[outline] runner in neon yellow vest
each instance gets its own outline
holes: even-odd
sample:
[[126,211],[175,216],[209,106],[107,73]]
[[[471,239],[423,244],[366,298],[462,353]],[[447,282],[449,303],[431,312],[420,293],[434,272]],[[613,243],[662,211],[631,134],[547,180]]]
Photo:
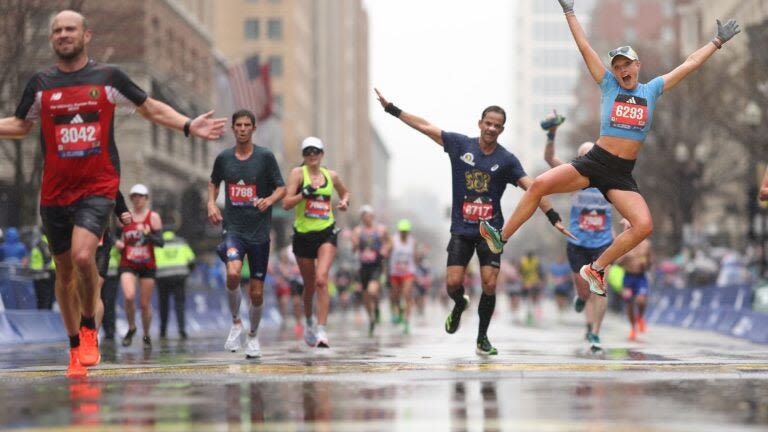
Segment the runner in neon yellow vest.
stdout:
[[[336,254],[337,233],[335,227],[332,202],[333,190],[341,197],[336,207],[344,212],[349,206],[349,192],[337,173],[321,166],[324,153],[324,143],[317,137],[307,137],[302,143],[303,164],[290,172],[287,184],[287,193],[283,200],[283,207],[287,210],[295,208],[295,216],[293,243],[293,252],[297,259],[304,283],[303,299],[306,324],[304,330],[304,339],[309,346],[328,348],[329,344],[326,328],[329,305],[328,279],[330,268]],[[317,292],[317,326],[312,317],[314,293]]]

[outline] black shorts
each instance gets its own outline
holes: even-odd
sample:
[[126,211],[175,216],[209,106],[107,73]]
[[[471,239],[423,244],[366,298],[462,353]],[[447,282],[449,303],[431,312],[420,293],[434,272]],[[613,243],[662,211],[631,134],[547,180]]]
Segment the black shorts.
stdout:
[[610,243],[598,248],[587,248],[575,245],[569,242],[567,243],[567,256],[570,267],[573,273],[579,273],[582,266],[593,263],[610,245]]
[[298,258],[308,258],[313,259],[317,258],[319,249],[324,243],[329,243],[336,247],[337,243],[337,233],[334,225],[323,230],[314,232],[302,233],[294,231],[292,245],[294,255]]
[[304,288],[303,284],[297,281],[290,281],[289,285],[290,285],[291,296],[292,295],[302,295],[303,293]]
[[53,255],[57,255],[69,251],[71,247],[72,234],[74,226],[84,228],[98,237],[102,236],[115,206],[115,201],[105,197],[94,196],[83,198],[68,206],[40,206],[40,213],[43,227],[47,235],[50,248]]
[[125,266],[120,266],[118,269],[118,274],[121,275],[124,273],[131,273],[135,275],[141,279],[147,279],[145,278],[155,279],[156,275],[156,269],[146,269],[148,268],[136,269]]
[[371,281],[379,281],[382,273],[382,265],[380,262],[373,264],[361,264],[360,270],[359,274],[362,288],[363,290],[367,289],[368,285]]
[[576,158],[571,161],[571,165],[583,176],[588,178],[590,182],[589,186],[599,189],[606,199],[610,202],[607,195],[608,191],[612,189],[639,192],[637,184],[632,176],[632,171],[635,164],[635,160],[628,160],[617,157],[595,144],[592,149],[584,155]]
[[446,250],[448,253],[447,262],[447,266],[459,266],[466,267],[476,250],[481,267],[490,266],[496,268],[500,268],[500,254],[493,253],[489,248],[485,240],[480,236],[472,237],[456,234],[452,234]]

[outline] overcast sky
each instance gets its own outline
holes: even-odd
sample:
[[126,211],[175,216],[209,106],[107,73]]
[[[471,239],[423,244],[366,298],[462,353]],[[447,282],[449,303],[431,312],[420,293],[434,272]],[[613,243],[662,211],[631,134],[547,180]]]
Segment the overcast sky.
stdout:
[[[402,109],[420,116],[444,130],[477,136],[479,132],[477,125],[482,110],[489,105],[499,105],[510,111],[512,77],[511,73],[514,2],[506,0],[364,0],[370,23],[370,83]],[[371,116],[373,123],[391,152],[391,195],[400,198],[412,184],[435,184],[434,191],[447,206],[451,202],[450,165],[446,154],[430,139],[383,112],[371,88]],[[512,135],[506,130],[499,141],[506,144]]]

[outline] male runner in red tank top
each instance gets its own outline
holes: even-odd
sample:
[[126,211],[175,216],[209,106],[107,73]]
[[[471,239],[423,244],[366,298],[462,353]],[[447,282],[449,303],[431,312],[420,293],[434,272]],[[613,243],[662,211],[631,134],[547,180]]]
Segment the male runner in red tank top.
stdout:
[[75,11],[63,10],[51,20],[50,42],[56,56],[56,64],[33,75],[13,116],[0,119],[0,138],[20,138],[28,134],[35,120],[40,120],[44,165],[41,192],[41,217],[56,264],[56,295],[70,343],[70,360],[67,377],[80,377],[88,375],[85,366],[97,365],[100,360],[95,323],[96,304],[99,297],[95,252],[113,207],[120,177],[118,156],[114,136],[114,110],[119,103],[133,106],[142,116],[157,124],[206,139],[219,139],[227,119],[214,119],[212,110],[193,119],[177,112],[168,105],[149,97],[118,68],[90,60],[86,49],[92,38],[92,33],[84,16]]

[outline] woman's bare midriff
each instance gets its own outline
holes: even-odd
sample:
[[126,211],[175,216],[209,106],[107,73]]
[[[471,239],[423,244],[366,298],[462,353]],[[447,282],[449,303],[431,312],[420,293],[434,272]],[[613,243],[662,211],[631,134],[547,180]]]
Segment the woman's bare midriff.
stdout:
[[622,159],[635,160],[640,149],[642,143],[641,141],[633,140],[611,136],[599,136],[597,143],[601,148]]

